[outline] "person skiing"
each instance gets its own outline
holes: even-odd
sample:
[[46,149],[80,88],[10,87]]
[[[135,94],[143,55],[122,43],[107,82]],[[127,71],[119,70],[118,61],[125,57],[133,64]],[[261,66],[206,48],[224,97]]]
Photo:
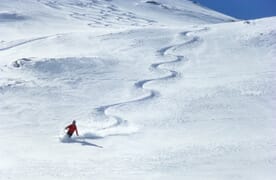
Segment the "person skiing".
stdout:
[[67,134],[69,137],[70,138],[76,130],[76,135],[79,136],[78,131],[76,124],[76,122],[77,121],[73,120],[72,124],[68,125],[65,129],[66,131],[68,128]]

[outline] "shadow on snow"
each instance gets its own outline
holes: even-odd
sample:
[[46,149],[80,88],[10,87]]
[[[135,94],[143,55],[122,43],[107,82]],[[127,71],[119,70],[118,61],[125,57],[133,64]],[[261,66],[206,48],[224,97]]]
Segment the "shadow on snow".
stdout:
[[91,146],[99,148],[103,148],[103,147],[96,144],[91,143],[85,140],[86,139],[98,139],[99,137],[98,138],[96,137],[92,138],[88,137],[74,137],[70,138],[66,135],[64,135],[64,136],[60,138],[60,141],[64,143],[78,143],[82,145],[83,146]]

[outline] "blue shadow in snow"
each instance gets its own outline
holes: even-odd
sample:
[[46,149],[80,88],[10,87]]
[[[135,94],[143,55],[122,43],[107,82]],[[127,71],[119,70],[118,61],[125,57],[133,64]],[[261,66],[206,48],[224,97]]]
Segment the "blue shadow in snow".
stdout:
[[99,148],[103,148],[102,146],[88,142],[88,141],[85,140],[88,139],[99,139],[103,137],[95,136],[86,136],[72,137],[70,138],[66,135],[64,135],[61,139],[60,137],[60,141],[64,143],[78,143],[84,146],[91,146]]
[[78,143],[84,146],[91,146],[99,148],[103,148],[103,147],[96,144],[91,143],[84,140],[79,140],[75,139],[69,142],[70,143]]

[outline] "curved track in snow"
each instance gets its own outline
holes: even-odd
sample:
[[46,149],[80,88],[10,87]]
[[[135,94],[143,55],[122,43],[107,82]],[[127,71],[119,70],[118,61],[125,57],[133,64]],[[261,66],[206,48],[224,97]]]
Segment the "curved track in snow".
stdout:
[[[97,130],[103,130],[113,128],[119,126],[123,124],[127,124],[127,120],[125,120],[121,117],[113,115],[113,114],[108,112],[111,108],[115,108],[119,106],[126,105],[131,103],[135,103],[153,99],[159,96],[159,91],[145,87],[146,84],[152,82],[172,79],[178,77],[176,76],[180,76],[180,73],[174,70],[173,70],[166,68],[161,67],[161,65],[171,64],[178,63],[185,60],[185,57],[181,55],[176,55],[172,53],[177,49],[177,48],[192,44],[200,41],[200,38],[197,36],[190,37],[187,35],[191,32],[189,31],[185,32],[179,34],[182,36],[189,37],[189,40],[183,43],[178,44],[165,47],[157,51],[158,55],[162,58],[167,57],[171,57],[175,60],[168,61],[164,61],[156,63],[151,64],[149,67],[155,71],[162,71],[167,74],[166,75],[156,78],[149,79],[145,79],[135,82],[134,85],[135,89],[146,92],[142,97],[138,97],[138,98],[123,102],[116,103],[102,106],[100,106],[94,109],[94,114],[101,117],[101,119],[114,119],[114,123],[105,127],[103,127]],[[172,51],[171,53],[168,51]],[[114,134],[109,135],[110,136]]]

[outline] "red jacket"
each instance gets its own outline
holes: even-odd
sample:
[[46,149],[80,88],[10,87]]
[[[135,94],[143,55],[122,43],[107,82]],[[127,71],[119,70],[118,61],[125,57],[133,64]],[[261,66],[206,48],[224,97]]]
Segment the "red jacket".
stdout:
[[77,126],[75,124],[71,124],[69,125],[64,129],[68,129],[68,132],[66,132],[72,134],[76,131],[77,136],[78,134]]

